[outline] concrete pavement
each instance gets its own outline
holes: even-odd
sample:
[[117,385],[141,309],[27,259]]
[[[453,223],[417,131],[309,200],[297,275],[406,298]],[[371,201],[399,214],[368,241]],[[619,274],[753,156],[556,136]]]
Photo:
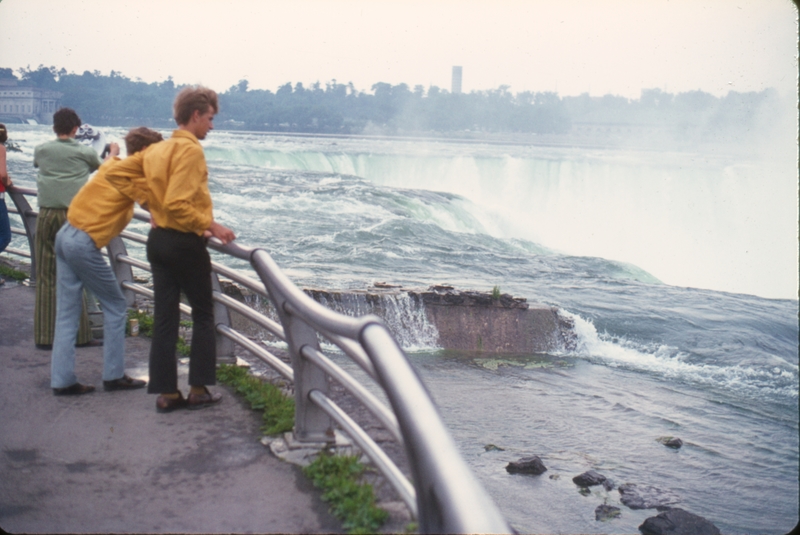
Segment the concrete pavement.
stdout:
[[[340,522],[331,516],[316,490],[297,467],[277,459],[259,441],[260,414],[250,410],[222,385],[211,387],[225,395],[220,405],[197,411],[183,410],[165,414],[155,412],[155,397],[144,390],[106,392],[102,390],[102,348],[78,348],[76,371],[80,382],[97,386],[97,392],[81,396],[54,397],[50,385],[50,352],[35,349],[33,341],[34,289],[9,281],[0,288],[0,529],[13,533],[343,533]],[[129,375],[147,380],[148,339],[129,336],[126,340],[126,370]],[[186,365],[180,367],[181,388],[186,392]]]

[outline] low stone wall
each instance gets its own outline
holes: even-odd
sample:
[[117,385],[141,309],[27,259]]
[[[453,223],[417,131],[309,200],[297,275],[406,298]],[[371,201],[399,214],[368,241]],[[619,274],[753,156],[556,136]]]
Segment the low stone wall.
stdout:
[[[401,344],[405,346],[434,346],[444,349],[467,351],[483,351],[491,353],[538,353],[574,349],[576,339],[572,323],[554,307],[542,304],[529,304],[526,299],[504,294],[495,297],[491,293],[459,290],[448,286],[432,286],[427,289],[410,289],[380,283],[364,290],[333,290],[306,288],[304,292],[318,302],[340,313],[356,316],[372,313],[382,318]],[[246,302],[263,313],[270,312],[268,308],[248,297],[238,288],[226,285],[226,293]],[[249,331],[248,327],[240,323],[239,318],[233,318],[235,329]]]
[[574,348],[574,336],[571,323],[559,316],[556,308],[541,304],[522,307],[506,307],[499,303],[468,302],[460,304],[453,304],[430,302],[425,304],[426,315],[439,332],[439,343],[442,348],[471,351],[484,351],[494,353],[535,353]]

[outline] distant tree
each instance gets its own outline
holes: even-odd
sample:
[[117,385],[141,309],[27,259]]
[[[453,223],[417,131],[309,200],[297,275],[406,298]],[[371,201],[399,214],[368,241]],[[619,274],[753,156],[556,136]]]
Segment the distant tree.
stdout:
[[40,65],[37,69],[33,70],[30,66],[20,69],[21,80],[36,87],[51,89],[55,89],[60,73],[55,67],[45,67],[44,65]]

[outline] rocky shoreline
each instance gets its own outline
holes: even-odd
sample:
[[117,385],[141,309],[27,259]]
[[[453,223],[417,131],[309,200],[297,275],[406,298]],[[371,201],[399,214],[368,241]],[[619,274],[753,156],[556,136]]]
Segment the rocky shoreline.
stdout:
[[[625,483],[618,486],[605,476],[593,470],[589,470],[572,478],[580,493],[586,496],[592,495],[590,487],[601,486],[608,494],[616,489],[621,503],[632,510],[655,509],[660,512],[656,516],[648,517],[638,528],[643,535],[720,535],[720,530],[710,521],[702,517],[675,506],[682,499],[672,491],[650,486],[644,486],[633,483]],[[545,473],[548,469],[538,455],[531,455],[507,464],[506,471],[510,473],[536,477]],[[595,508],[595,520],[605,522],[621,516],[622,512],[619,507],[602,503]],[[677,450],[675,443],[683,441],[670,437],[662,437],[657,440],[666,446]],[[671,439],[665,443],[664,438]],[[549,476],[554,479],[559,476]]]

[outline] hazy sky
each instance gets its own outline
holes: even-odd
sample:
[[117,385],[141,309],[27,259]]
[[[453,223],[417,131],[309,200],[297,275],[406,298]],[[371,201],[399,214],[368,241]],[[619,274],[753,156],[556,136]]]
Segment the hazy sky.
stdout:
[[636,99],[642,88],[659,88],[674,93],[698,89],[720,96],[730,91],[756,91],[773,86],[784,94],[795,92],[798,83],[796,6],[789,0],[226,0],[0,0],[0,68],[55,66],[73,72],[115,70],[130,78],[153,82],[172,76],[177,83],[202,83],[222,92],[242,79],[248,79],[251,88],[274,89],[287,82],[352,82],[360,90],[367,90],[377,82],[435,85],[449,90],[452,65],[463,65],[463,91],[491,89],[508,84],[512,91],[556,91],[563,96],[588,92],[595,96],[610,93]]

